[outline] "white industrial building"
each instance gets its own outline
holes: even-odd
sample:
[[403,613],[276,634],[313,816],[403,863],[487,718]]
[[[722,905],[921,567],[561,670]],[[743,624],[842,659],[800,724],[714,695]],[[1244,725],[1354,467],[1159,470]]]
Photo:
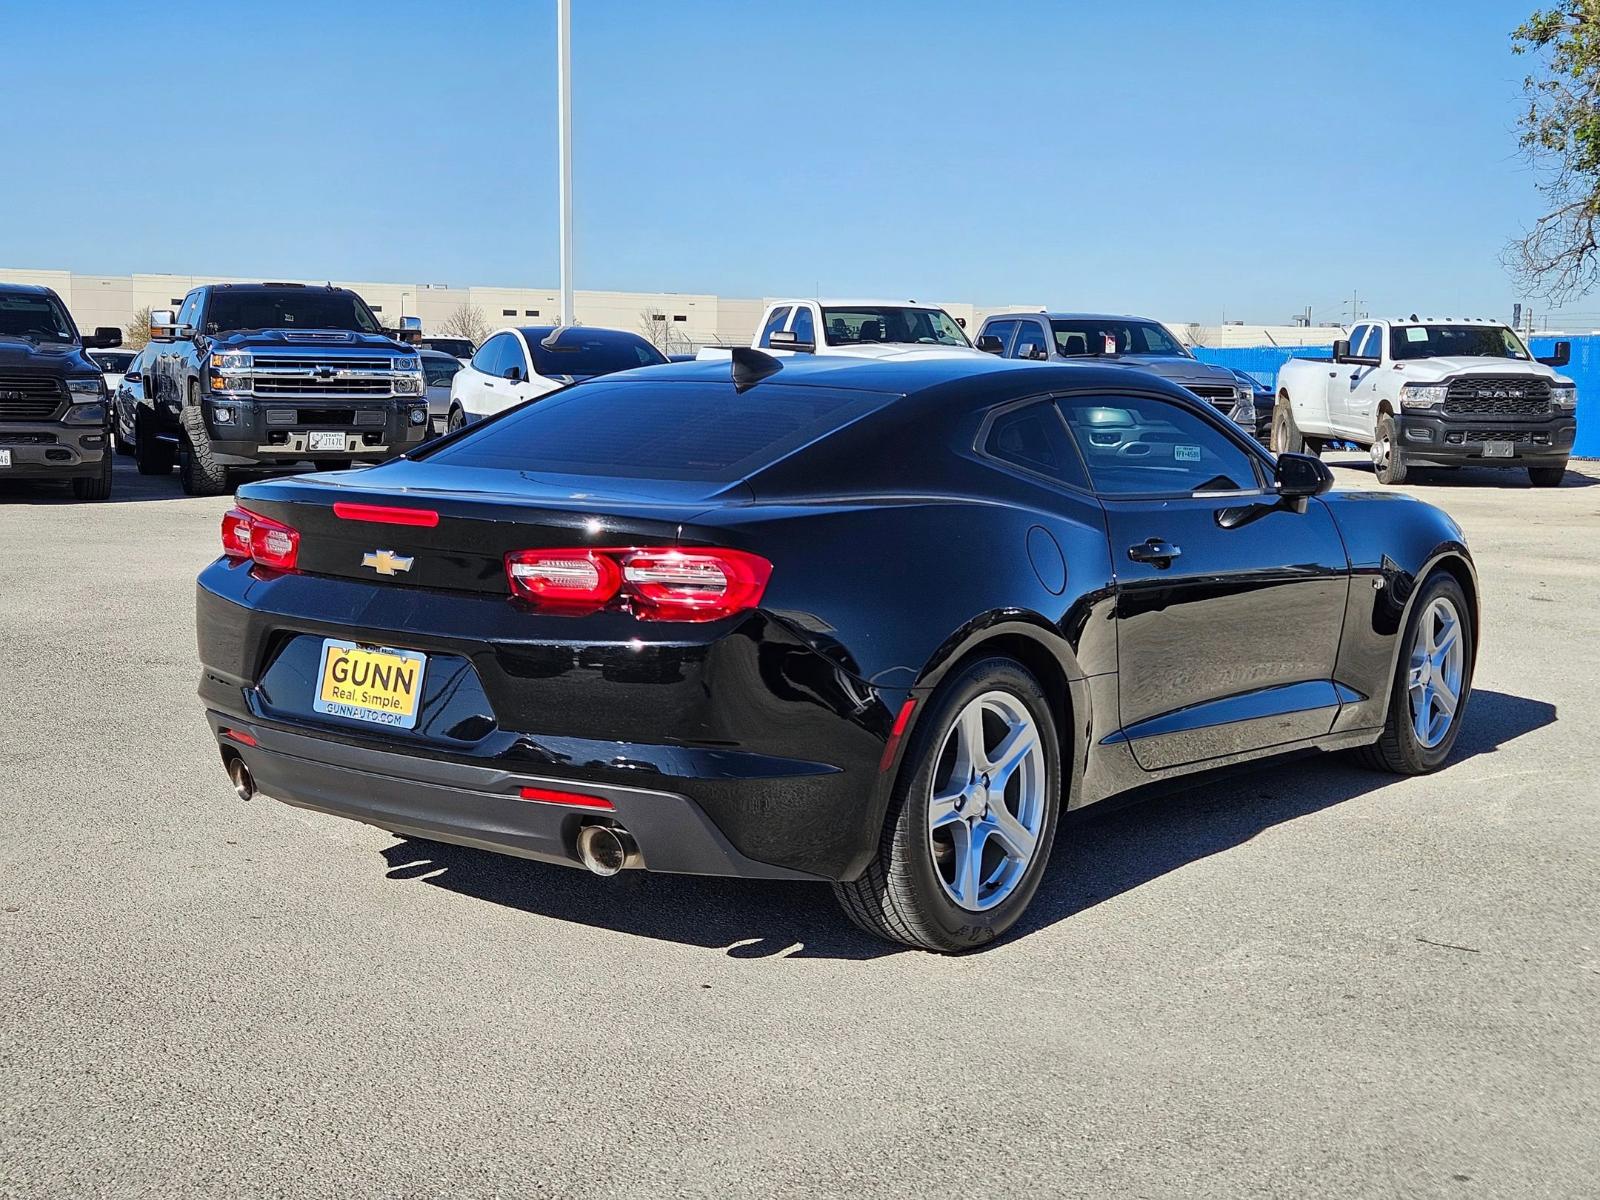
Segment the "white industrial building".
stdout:
[[[575,293],[575,316],[580,323],[642,332],[647,324],[660,323],[668,332],[656,341],[673,350],[709,345],[748,344],[770,298],[733,299],[707,294],[579,291]],[[488,327],[552,323],[560,307],[557,288],[455,287],[444,284],[330,281],[359,293],[386,322],[397,324],[400,316],[420,316],[425,333],[442,333],[444,324],[463,306],[477,309]],[[108,326],[127,327],[134,313],[143,308],[176,309],[189,289],[207,283],[260,282],[254,278],[171,274],[93,275],[65,271],[0,268],[0,282],[46,285],[58,292],[81,329]],[[1207,346],[1328,345],[1338,336],[1337,328],[1242,325],[1202,326],[1185,322],[1167,322],[1177,336]],[[986,313],[1040,305],[978,305],[929,299],[963,321],[973,335]],[[329,280],[286,280],[321,285]]]

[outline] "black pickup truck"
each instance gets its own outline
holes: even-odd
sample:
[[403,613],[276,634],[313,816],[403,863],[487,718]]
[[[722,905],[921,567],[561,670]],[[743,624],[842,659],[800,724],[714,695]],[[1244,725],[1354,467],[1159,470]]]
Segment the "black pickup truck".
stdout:
[[[214,496],[229,491],[233,468],[309,463],[331,469],[388,458],[424,441],[429,431],[424,379],[417,349],[393,338],[361,298],[347,289],[284,283],[206,285],[190,291],[179,310],[151,313],[152,341],[158,344],[144,372],[143,395],[133,421],[134,447],[141,473],[168,473],[176,462],[185,493]],[[421,328],[414,318],[401,318],[409,329]]]
[[81,337],[64,304],[52,289],[35,286],[0,284],[0,480],[69,480],[75,496],[85,500],[106,500],[111,494],[113,461],[110,448],[107,396],[101,369],[84,351],[118,346],[122,332],[114,327],[98,328],[91,337]]

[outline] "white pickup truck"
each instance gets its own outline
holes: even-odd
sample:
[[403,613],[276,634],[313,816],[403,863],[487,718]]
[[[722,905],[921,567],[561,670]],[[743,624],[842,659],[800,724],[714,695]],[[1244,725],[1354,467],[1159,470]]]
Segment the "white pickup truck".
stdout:
[[[881,359],[913,357],[979,357],[959,322],[941,308],[910,302],[827,300],[780,300],[769,304],[750,346],[771,353],[808,353]],[[725,348],[702,348],[699,358],[727,358],[730,352]]]
[[1359,322],[1347,340],[1335,341],[1331,358],[1293,358],[1278,372],[1271,438],[1273,451],[1319,453],[1329,441],[1350,441],[1370,448],[1377,479],[1386,484],[1401,484],[1411,466],[1495,465],[1526,468],[1534,486],[1560,485],[1576,434],[1576,387],[1553,369],[1569,362],[1571,344],[1557,341],[1553,357],[1536,360],[1518,335],[1499,321],[1419,318],[1403,320]]

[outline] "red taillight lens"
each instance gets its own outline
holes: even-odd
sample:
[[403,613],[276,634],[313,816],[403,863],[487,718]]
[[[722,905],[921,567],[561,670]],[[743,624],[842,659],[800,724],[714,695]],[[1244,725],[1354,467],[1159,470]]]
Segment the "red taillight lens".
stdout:
[[614,804],[605,798],[589,794],[575,793],[532,787],[520,787],[519,798],[525,801],[604,810],[614,810]]
[[648,620],[710,621],[758,606],[772,571],[772,564],[758,556],[737,550],[662,548],[519,550],[506,555],[507,580],[513,595],[546,608],[591,612],[616,604],[630,609],[637,618]]
[[296,571],[300,535],[298,531],[283,523],[242,508],[234,508],[224,514],[222,525],[223,553],[232,558],[249,559],[260,565],[282,571]]

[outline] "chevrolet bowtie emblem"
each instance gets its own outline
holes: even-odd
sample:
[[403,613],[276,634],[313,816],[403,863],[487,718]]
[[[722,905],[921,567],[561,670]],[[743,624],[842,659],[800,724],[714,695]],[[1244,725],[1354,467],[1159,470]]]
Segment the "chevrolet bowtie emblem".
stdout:
[[381,575],[390,576],[409,571],[414,562],[414,557],[399,555],[391,550],[382,549],[363,554],[361,566],[371,568]]

